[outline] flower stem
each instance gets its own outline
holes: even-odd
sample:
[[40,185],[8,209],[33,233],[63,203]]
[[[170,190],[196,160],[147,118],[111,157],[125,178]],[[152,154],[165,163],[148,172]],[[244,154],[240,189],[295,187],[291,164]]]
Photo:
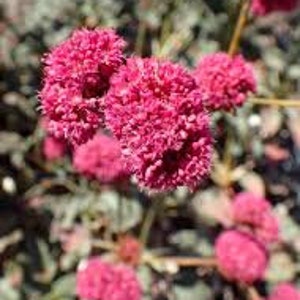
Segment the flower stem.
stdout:
[[135,51],[137,55],[142,55],[144,44],[144,42],[146,34],[146,25],[145,21],[141,20],[140,19],[140,24],[139,24],[137,36],[135,48]]
[[6,236],[0,238],[0,253],[3,254],[3,253],[8,247],[16,244],[20,242],[23,238],[23,233],[19,230],[18,229],[13,231],[7,235],[4,235]]
[[229,174],[224,174],[229,177],[226,179],[226,183],[227,181],[229,186],[231,182],[230,177],[231,179],[231,176],[230,171],[231,173],[233,163],[233,159],[231,149],[232,151],[231,146],[234,142],[233,138],[233,134],[231,126],[227,126],[228,133],[226,137],[225,145],[224,160],[224,165],[228,173]]
[[215,258],[211,257],[204,258],[190,257],[175,257],[169,256],[171,257],[162,257],[154,258],[158,261],[167,262],[171,262],[181,267],[210,267],[214,268],[217,267],[217,262]]
[[120,238],[121,234],[122,235],[123,219],[123,199],[122,195],[119,194],[118,197],[118,237]]
[[76,184],[74,184],[71,180],[49,179],[44,179],[37,183],[37,184],[30,187],[24,194],[24,198],[26,199],[35,196],[39,195],[46,190],[47,190],[53,187],[60,186],[64,187],[74,194],[80,194],[82,191],[78,188]]
[[151,228],[156,216],[160,203],[160,197],[158,197],[152,200],[153,201],[151,206],[148,210],[143,224],[141,230],[140,236],[140,240],[143,245],[146,245]]
[[151,0],[140,0],[139,3],[139,9],[141,13],[139,21],[137,36],[135,46],[135,50],[136,54],[142,56],[143,52],[145,37],[146,37],[147,25],[145,18],[145,14],[149,9],[151,5]]
[[[212,257],[191,257],[169,256],[155,256],[151,255],[145,255],[142,260],[142,262],[147,264],[156,263],[171,263],[175,264],[179,267],[186,267],[188,268],[193,267],[195,268],[200,267],[213,268],[217,268],[217,262],[216,258]],[[98,240],[92,240],[92,247],[113,252],[117,250],[117,245],[113,242],[102,240],[96,239]]]
[[255,288],[256,287],[251,286],[249,287],[248,287],[247,291],[248,295],[248,299],[251,300],[262,300],[262,299]]
[[286,99],[272,99],[256,98],[252,98],[248,101],[251,103],[255,105],[263,105],[272,106],[291,107],[300,107],[300,98],[299,100],[293,99],[294,100]]
[[224,115],[224,119],[226,131],[224,145],[223,155],[221,168],[217,168],[215,169],[222,173],[219,173],[217,177],[222,180],[218,181],[220,186],[226,190],[231,186],[232,180],[232,173],[231,175],[234,165],[234,159],[232,151],[232,144],[234,144],[234,129],[230,123],[228,117],[227,119],[227,115]]
[[[194,257],[160,256],[155,256],[151,254],[143,256],[142,262],[147,264],[155,262],[162,263],[173,263],[180,267],[198,267],[217,268],[217,262],[216,258],[212,257]],[[116,251],[117,247],[116,243],[104,240],[96,239],[92,241],[92,247],[112,252]]]
[[229,48],[228,53],[230,56],[234,56],[236,53],[239,46],[241,36],[247,22],[248,13],[250,8],[250,4],[251,4],[250,0],[243,0],[243,1],[239,15],[234,31],[233,36],[231,40]]
[[92,240],[92,245],[94,248],[98,248],[102,250],[113,251],[115,251],[116,247],[116,245],[112,242],[104,240],[96,239],[94,240]]

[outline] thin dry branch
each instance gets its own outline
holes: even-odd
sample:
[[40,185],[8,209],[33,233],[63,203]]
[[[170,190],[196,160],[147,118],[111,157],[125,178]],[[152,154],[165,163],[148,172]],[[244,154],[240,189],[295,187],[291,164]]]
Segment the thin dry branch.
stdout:
[[255,105],[278,106],[281,107],[300,107],[300,99],[277,99],[269,98],[271,99],[257,98],[252,98],[248,100],[250,101],[249,102]]

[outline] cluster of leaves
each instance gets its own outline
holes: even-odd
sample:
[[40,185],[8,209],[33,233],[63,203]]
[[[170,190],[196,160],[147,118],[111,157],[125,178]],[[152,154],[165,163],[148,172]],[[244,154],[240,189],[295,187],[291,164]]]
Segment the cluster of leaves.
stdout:
[[[257,287],[263,295],[276,282],[296,280],[299,274],[300,248],[300,186],[299,182],[300,158],[300,112],[291,108],[257,107],[248,104],[235,115],[214,114],[214,125],[219,159],[208,182],[192,195],[186,189],[179,189],[167,195],[160,196],[160,207],[151,230],[147,233],[147,220],[152,216],[151,199],[132,184],[128,186],[103,186],[80,177],[74,173],[68,156],[57,162],[46,162],[40,149],[44,134],[38,122],[36,93],[41,83],[41,56],[51,47],[64,39],[75,27],[114,26],[128,42],[128,50],[135,50],[145,55],[151,54],[181,62],[193,67],[204,53],[227,49],[238,12],[239,1],[171,0],[166,1],[150,0],[133,1],[111,0],[44,0],[12,1],[6,0],[0,8],[1,79],[0,86],[0,195],[1,199],[0,246],[1,265],[0,298],[5,300],[30,299],[54,300],[59,299],[74,299],[74,275],[79,261],[88,255],[101,253],[101,241],[115,240],[119,232],[129,232],[148,240],[146,245],[158,254],[189,256],[209,256],[213,254],[212,244],[222,224],[226,223],[228,200],[224,188],[229,182],[235,191],[250,190],[270,198],[281,223],[283,241],[272,253],[270,266],[264,283]],[[259,94],[265,97],[299,97],[300,60],[299,25],[300,12],[294,12],[289,15],[274,15],[256,20],[250,20],[241,43],[243,54],[254,62],[260,79]],[[195,268],[185,268],[180,271],[169,266],[153,265],[139,267],[138,271],[145,293],[145,299],[243,299],[242,292],[215,273]],[[228,166],[222,162],[225,138],[229,131],[233,133],[228,148],[233,166],[228,179]]]

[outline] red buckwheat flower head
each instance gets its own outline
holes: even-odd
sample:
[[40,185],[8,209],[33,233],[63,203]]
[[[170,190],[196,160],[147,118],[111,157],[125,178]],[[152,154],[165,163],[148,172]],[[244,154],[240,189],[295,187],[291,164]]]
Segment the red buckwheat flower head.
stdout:
[[53,84],[46,81],[42,91],[41,90],[40,97],[42,100],[42,106],[44,114],[48,116],[48,123],[47,130],[52,134],[58,138],[62,138],[68,140],[75,145],[81,144],[92,138],[102,124],[103,115],[102,111],[103,105],[103,98],[95,99],[97,98],[85,99],[79,95],[76,89],[64,88],[58,83]]
[[113,265],[96,257],[94,257],[79,265],[79,266],[76,278],[76,293],[81,299],[98,300],[137,300],[141,299],[141,288],[135,273],[132,269],[124,265]]
[[74,144],[80,144],[85,142],[92,137],[103,122],[103,98],[109,87],[109,81],[112,74],[117,71],[124,59],[123,54],[123,50],[125,43],[112,29],[99,29],[91,30],[83,29],[74,31],[71,37],[53,49],[44,59],[45,67],[45,73],[44,86],[40,93],[41,104],[43,113],[49,120],[49,129],[55,136],[64,138],[69,140]]
[[276,286],[269,297],[268,300],[300,300],[300,292],[296,289],[294,285],[287,283],[283,283]]
[[110,90],[107,95],[105,115],[108,126],[121,143],[123,156],[127,167],[136,177],[140,185],[154,190],[166,190],[185,185],[191,188],[196,187],[209,171],[211,163],[212,149],[212,138],[209,129],[209,117],[202,105],[201,96],[196,89],[195,81],[185,69],[179,65],[166,61],[153,58],[142,59],[138,58],[133,58],[128,60],[126,65],[121,67],[116,75],[112,77]]
[[56,160],[62,158],[65,154],[67,150],[67,146],[65,141],[61,139],[57,139],[57,138],[50,136],[48,136],[44,139],[43,144],[43,148],[42,146],[43,153],[46,159],[50,161],[52,160]]
[[103,300],[140,300],[142,292],[140,284],[135,273],[133,269],[125,265],[120,264],[115,267],[114,272],[114,279],[111,283],[107,288],[107,297],[103,298]]
[[251,193],[245,192],[244,193],[240,193],[235,196],[233,204],[233,215],[235,223],[238,224],[249,226],[252,231],[254,232],[255,236],[263,242],[269,243],[276,242],[279,237],[279,226],[278,222],[276,218],[272,213],[271,206],[267,200],[257,196]]
[[256,82],[253,70],[249,63],[246,62],[241,55],[232,58],[226,53],[219,52],[219,53],[210,54],[204,57],[199,63],[193,74],[202,94],[204,103],[208,109],[213,111],[221,109],[226,110],[230,110],[243,104],[246,100],[248,93],[256,91]]
[[223,276],[229,280],[242,282],[243,283],[250,284],[262,278],[267,267],[268,258],[267,253],[262,244],[251,235],[234,230],[224,232],[217,238],[215,246],[215,251],[220,271],[223,275]]
[[76,171],[81,174],[86,176],[91,179],[94,178],[104,183],[108,183],[122,178],[127,174],[124,170],[124,166],[121,157],[121,150],[119,142],[115,139],[106,135],[102,134],[97,134],[90,140],[85,144],[79,146],[75,149],[73,157],[73,165]]
[[265,214],[262,219],[261,225],[257,227],[255,232],[257,237],[258,238],[263,242],[265,242],[269,244],[272,243],[277,242],[279,239],[279,235],[280,231],[279,227],[279,223],[277,219],[274,215],[270,214]]
[[76,279],[76,294],[80,297],[84,299],[88,299],[97,300],[104,299],[105,294],[107,285],[109,283],[113,280],[114,274],[112,266],[108,263],[103,261],[96,257],[90,259],[81,263],[78,268]]
[[285,1],[279,0],[252,0],[251,9],[253,13],[253,14],[263,16],[275,11],[290,11],[296,8],[298,3],[299,3],[298,0],[283,0]]

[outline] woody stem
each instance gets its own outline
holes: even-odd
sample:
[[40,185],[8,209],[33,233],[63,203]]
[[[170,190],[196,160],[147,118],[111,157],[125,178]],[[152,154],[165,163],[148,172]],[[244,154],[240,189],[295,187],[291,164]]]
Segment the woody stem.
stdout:
[[249,102],[255,105],[262,105],[271,106],[290,107],[300,107],[300,98],[299,100],[295,99],[292,100],[288,99],[273,99],[255,98],[251,98],[250,97]]
[[243,0],[243,1],[239,15],[234,31],[230,44],[229,48],[228,53],[230,56],[234,56],[236,53],[239,46],[241,36],[247,22],[248,13],[250,8],[251,1],[249,0]]

